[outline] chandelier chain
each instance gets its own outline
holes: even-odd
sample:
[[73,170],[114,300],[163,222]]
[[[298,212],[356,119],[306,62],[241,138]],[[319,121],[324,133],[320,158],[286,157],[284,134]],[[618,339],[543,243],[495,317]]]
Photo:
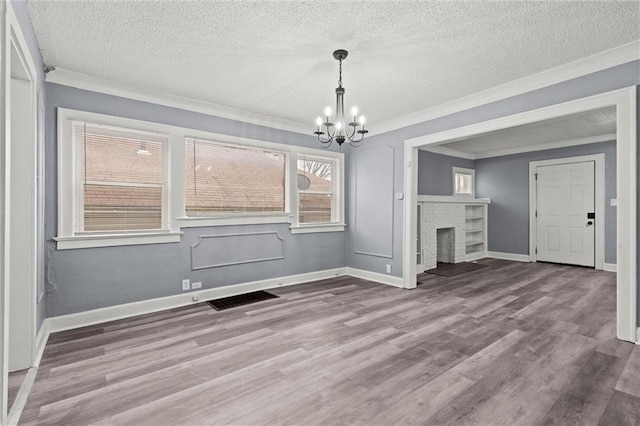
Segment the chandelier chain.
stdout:
[[338,83],[339,87],[342,87],[342,59],[340,59],[339,62],[339,78]]

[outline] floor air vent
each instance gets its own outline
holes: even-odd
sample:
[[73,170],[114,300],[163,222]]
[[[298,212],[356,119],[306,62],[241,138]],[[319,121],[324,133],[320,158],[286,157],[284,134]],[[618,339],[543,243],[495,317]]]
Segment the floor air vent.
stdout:
[[250,304],[275,298],[278,298],[279,296],[263,291],[258,291],[234,296],[208,301],[208,302],[214,309],[219,311]]

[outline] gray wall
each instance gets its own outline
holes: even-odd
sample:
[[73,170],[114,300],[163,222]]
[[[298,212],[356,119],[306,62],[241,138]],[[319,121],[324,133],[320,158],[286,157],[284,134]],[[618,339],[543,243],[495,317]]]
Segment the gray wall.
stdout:
[[[187,228],[179,243],[159,244],[68,250],[57,251],[52,238],[56,235],[57,219],[57,181],[56,131],[57,119],[56,108],[61,107],[106,114],[274,142],[318,148],[318,143],[314,137],[122,98],[47,83],[46,118],[46,240],[48,247],[47,270],[47,313],[49,317],[181,293],[181,280],[185,278],[203,282],[203,289],[225,286],[240,283],[346,266],[345,232],[291,235],[288,224]],[[239,233],[256,233],[275,230],[284,240],[284,259],[191,271],[190,246],[198,241],[199,236]],[[226,237],[225,242],[231,252],[242,250],[242,242]]]
[[[370,137],[364,142],[367,147],[388,145],[396,150],[394,173],[387,178],[393,180],[395,192],[403,192],[404,155],[403,146],[405,140],[438,132],[544,107],[630,86],[637,86],[640,82],[640,60],[628,63],[540,89],[428,121]],[[403,201],[396,201],[392,215],[388,219],[393,230],[392,258],[388,259],[355,252],[357,234],[349,227],[347,238],[347,265],[352,267],[385,274],[385,264],[390,263],[393,267],[392,275],[402,277],[402,241]],[[353,209],[355,204],[350,193],[347,204],[349,223],[353,223],[354,215]],[[352,151],[348,162],[358,162],[358,149]],[[346,171],[351,181],[353,172],[351,168]],[[388,203],[386,199],[380,197],[379,203]]]
[[[44,151],[44,101],[45,97],[44,76],[44,67],[42,58],[38,44],[30,18],[26,0],[9,0],[15,14],[18,22],[29,48],[29,52],[35,66],[37,74],[36,78],[37,94],[37,146],[38,152]],[[46,317],[46,292],[41,296],[37,294],[37,331]],[[39,262],[38,267],[38,289],[44,289],[44,270],[45,264],[43,247],[41,244],[38,249]],[[42,212],[42,206],[39,206],[38,211]],[[42,232],[41,228],[38,232]]]
[[488,225],[488,247],[489,251],[529,255],[529,162],[539,160],[605,153],[605,263],[616,263],[616,207],[610,207],[609,199],[616,198],[616,142],[607,142],[511,155],[475,160],[476,176],[476,196],[490,198]]
[[457,167],[475,169],[474,160],[467,159],[420,150],[418,151],[418,194],[422,195],[453,196],[453,183],[452,168]]

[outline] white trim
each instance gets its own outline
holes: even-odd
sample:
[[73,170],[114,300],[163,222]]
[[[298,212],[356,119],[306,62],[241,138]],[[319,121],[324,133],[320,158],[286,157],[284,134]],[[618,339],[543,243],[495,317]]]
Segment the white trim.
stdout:
[[417,195],[417,202],[426,202],[449,203],[472,204],[490,204],[492,199],[488,198],[465,198],[458,196],[445,196],[423,195]]
[[34,367],[38,367],[42,358],[50,333],[49,327],[49,323],[46,318],[42,323],[36,339],[35,352],[34,359],[32,365]]
[[595,175],[594,183],[595,195],[594,199],[596,220],[595,221],[595,250],[594,267],[598,270],[603,270],[605,243],[604,227],[605,205],[605,173],[604,169],[605,155],[601,153],[599,154],[534,161],[529,161],[529,245],[530,261],[534,263],[537,259],[536,249],[537,243],[537,223],[535,215],[537,208],[537,188],[535,176],[539,167],[564,164],[582,163],[592,161],[595,163]]
[[350,267],[346,267],[346,275],[371,281],[396,287],[401,288],[405,287],[402,277],[397,277],[360,269]]
[[511,253],[498,252],[492,251],[487,251],[487,257],[498,259],[514,261],[529,263],[529,256],[527,255]]
[[[471,262],[488,257],[487,253],[484,249],[483,251],[473,252],[475,253],[465,254],[464,262]],[[482,244],[486,244],[486,242]]]
[[292,226],[290,228],[292,234],[320,233],[327,232],[342,232],[345,230],[346,224],[342,223],[328,223],[326,224],[315,224]]
[[38,370],[37,368],[29,368],[27,373],[10,409],[8,416],[8,425],[17,425],[26,404],[29,395],[36,378]]
[[603,263],[603,270],[609,272],[617,272],[617,264],[613,263]]
[[164,243],[175,243],[180,242],[182,232],[163,232],[161,233],[143,233],[121,234],[97,235],[78,235],[70,237],[56,237],[52,238],[57,242],[57,250],[62,250],[86,248],[134,245],[159,244]]
[[18,393],[10,410],[8,418],[8,423],[12,425],[17,425],[26,404],[29,395],[36,378],[41,359],[50,334],[47,319],[42,323],[36,338],[35,350],[32,365],[23,381]]
[[416,274],[416,250],[414,237],[416,233],[417,177],[417,148],[425,145],[440,144],[460,138],[465,138],[488,132],[609,106],[616,106],[617,122],[617,195],[619,204],[617,212],[617,337],[622,340],[635,341],[636,337],[637,287],[636,255],[637,251],[637,225],[636,221],[637,201],[636,189],[637,185],[637,134],[636,85],[629,87],[546,107],[406,140],[404,146],[404,157],[406,168],[404,175],[405,201],[403,229],[403,276],[405,288],[415,288]]
[[638,345],[640,345],[640,327],[637,327],[636,334],[636,339],[635,343]]
[[114,81],[100,78],[60,68],[57,68],[46,75],[46,81],[52,83],[115,96],[146,102],[219,117],[267,127],[299,133],[311,136],[312,126],[275,117],[245,111],[201,100],[174,95],[145,89]]
[[[58,108],[58,224],[57,249],[65,249],[179,242],[179,228],[259,224],[292,223],[292,233],[344,231],[344,153],[246,138],[214,133],[158,123],[70,109]],[[73,232],[73,212],[69,211],[71,204],[69,198],[74,196],[73,189],[74,182],[72,162],[73,156],[69,124],[72,121],[83,121],[132,130],[136,132],[147,132],[164,139],[164,174],[167,182],[163,187],[163,225],[169,226],[165,232],[146,231],[137,233],[103,234],[84,235]],[[286,157],[285,213],[235,215],[225,214],[208,217],[185,217],[185,168],[185,139],[191,139],[236,147],[253,148],[283,153]],[[296,174],[298,157],[302,155],[334,162],[334,223],[296,226],[297,197]]]
[[546,87],[640,59],[640,40],[636,40],[629,43],[565,64],[534,74],[461,98],[376,125],[371,126],[369,130],[373,134],[379,134],[406,127],[456,113],[462,111]]
[[[452,169],[452,176],[453,196],[462,198],[471,199],[475,199],[475,169],[465,168],[461,167],[457,167],[453,166]],[[455,178],[457,174],[471,176],[471,194],[457,193],[456,190],[456,185]]]
[[208,300],[226,297],[261,290],[293,285],[345,275],[345,267],[274,278],[184,293],[165,297],[146,300],[102,308],[71,314],[47,318],[50,333],[73,329],[82,327],[160,311],[202,302]]

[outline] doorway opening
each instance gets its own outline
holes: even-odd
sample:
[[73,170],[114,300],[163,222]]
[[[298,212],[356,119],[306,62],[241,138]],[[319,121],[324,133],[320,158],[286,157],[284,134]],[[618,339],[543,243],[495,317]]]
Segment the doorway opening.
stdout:
[[414,244],[407,244],[417,232],[415,214],[418,195],[417,190],[418,171],[417,162],[417,153],[419,148],[453,143],[478,136],[488,135],[527,125],[532,125],[550,120],[601,109],[613,107],[615,116],[616,165],[617,199],[616,219],[617,231],[616,256],[617,271],[616,282],[616,308],[617,338],[635,343],[637,336],[637,275],[636,266],[637,240],[636,223],[637,197],[636,193],[637,183],[636,86],[631,87],[530,111],[416,138],[405,141],[405,161],[408,166],[405,170],[405,202],[403,230],[405,243],[403,253],[404,288],[415,288],[416,277],[415,250]]

